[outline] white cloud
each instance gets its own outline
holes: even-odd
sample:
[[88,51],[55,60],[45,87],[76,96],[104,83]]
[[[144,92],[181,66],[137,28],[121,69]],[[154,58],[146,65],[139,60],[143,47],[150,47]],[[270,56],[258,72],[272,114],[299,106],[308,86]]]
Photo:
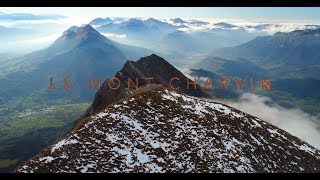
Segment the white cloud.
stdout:
[[125,38],[128,37],[124,34],[120,34],[108,33],[100,33],[103,35],[109,38]]
[[61,33],[56,33],[54,34],[53,34],[45,36],[38,37],[30,39],[25,39],[20,41],[22,42],[19,43],[34,44],[48,44],[53,43],[60,35],[61,37]]
[[240,110],[248,113],[272,124],[305,141],[317,148],[320,149],[320,117],[311,115],[298,109],[288,109],[271,102],[271,101],[268,97],[264,97],[248,93],[244,93],[236,102],[227,101],[223,103],[225,103]]
[[200,85],[200,86],[204,85],[207,81],[208,78],[207,77],[203,77],[191,75],[191,70],[188,68],[182,68],[184,69],[179,69],[185,76],[191,80],[196,80],[196,83]]
[[[290,32],[296,30],[301,30],[306,29],[306,25],[318,24],[316,22],[300,21],[295,21],[291,22],[287,20],[274,21],[258,19],[240,19],[230,18],[228,19],[216,18],[214,19],[197,19],[207,22],[209,22],[209,24],[199,26],[195,25],[191,25],[186,23],[183,25],[187,26],[179,29],[179,30],[188,32],[193,31],[201,31],[216,28],[221,28],[221,27],[222,26],[217,26],[214,24],[223,22],[238,26],[239,27],[234,27],[230,29],[234,30],[237,30],[241,28],[243,28],[249,32],[252,33],[257,33],[262,32],[271,35],[275,34],[277,32]],[[264,24],[268,24],[271,25],[262,30],[255,30],[257,29],[246,27],[249,26],[253,26],[262,25]],[[171,21],[167,19],[162,19],[162,21],[167,22],[171,24],[177,25],[177,26],[182,24],[176,24]],[[187,21],[191,20],[185,19],[183,20]],[[222,27],[222,29],[227,29],[225,28]]]
[[53,33],[55,34],[51,34],[35,37],[36,36],[31,36],[25,39],[20,39],[18,44],[17,41],[9,41],[4,44],[5,45],[0,45],[0,47],[1,51],[5,52],[9,52],[23,54],[32,52],[38,50],[43,49],[47,47],[55,41],[61,34],[62,33]]

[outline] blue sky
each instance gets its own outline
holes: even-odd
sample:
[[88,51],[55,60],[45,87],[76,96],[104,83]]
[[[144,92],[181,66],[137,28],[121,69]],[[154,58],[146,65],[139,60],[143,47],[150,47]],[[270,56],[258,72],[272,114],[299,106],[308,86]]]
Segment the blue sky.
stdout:
[[215,7],[211,8],[207,7],[199,8],[169,8],[171,7],[161,8],[146,7],[140,8],[125,8],[127,7],[113,8],[108,7],[98,8],[49,8],[40,7],[32,8],[15,8],[5,7],[0,9],[0,11],[6,13],[22,13],[45,14],[58,14],[66,16],[70,18],[75,19],[86,21],[97,17],[145,17],[166,18],[179,17],[189,19],[195,18],[206,19],[212,19],[216,18],[229,19],[227,18],[236,19],[263,20],[270,21],[307,21],[316,23],[320,21],[320,8],[316,7],[287,8],[281,7],[258,7],[260,8],[250,7],[245,8],[241,7],[237,8],[233,7],[226,8],[222,7]]

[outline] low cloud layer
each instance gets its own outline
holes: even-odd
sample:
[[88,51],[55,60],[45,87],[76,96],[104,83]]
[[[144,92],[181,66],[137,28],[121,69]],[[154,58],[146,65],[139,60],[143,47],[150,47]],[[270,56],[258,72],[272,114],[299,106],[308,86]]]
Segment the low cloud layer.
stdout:
[[188,68],[182,68],[180,69],[179,69],[185,76],[191,80],[194,80],[192,81],[196,80],[197,84],[202,85],[204,85],[206,82],[208,77],[203,77],[199,76],[191,75],[192,71]]
[[245,93],[235,102],[228,101],[224,103],[257,117],[274,125],[305,141],[317,148],[320,149],[320,116],[313,116],[298,109],[288,109],[271,102],[270,98],[256,95],[249,93]]

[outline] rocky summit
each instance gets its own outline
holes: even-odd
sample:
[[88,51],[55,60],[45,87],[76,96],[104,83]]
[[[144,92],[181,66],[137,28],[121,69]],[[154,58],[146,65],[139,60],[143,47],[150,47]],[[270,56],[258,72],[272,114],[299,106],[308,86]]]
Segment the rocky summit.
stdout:
[[195,88],[193,84],[187,89],[187,81],[191,82],[192,80],[189,79],[183,74],[164,59],[154,54],[142,58],[136,62],[132,61],[127,61],[122,70],[118,72],[115,76],[120,82],[120,87],[117,89],[111,89],[108,85],[108,80],[104,82],[99,90],[96,94],[94,98],[93,102],[91,106],[87,111],[86,116],[91,115],[105,108],[112,103],[113,103],[120,99],[125,97],[134,91],[135,87],[132,85],[128,86],[128,79],[132,80],[134,85],[138,80],[139,87],[149,84],[160,84],[166,88],[170,88],[170,82],[171,78],[177,78],[180,80],[172,81],[171,85],[175,87],[180,87],[176,92],[181,92],[191,96],[200,97],[210,97],[211,95],[201,87],[197,83]]

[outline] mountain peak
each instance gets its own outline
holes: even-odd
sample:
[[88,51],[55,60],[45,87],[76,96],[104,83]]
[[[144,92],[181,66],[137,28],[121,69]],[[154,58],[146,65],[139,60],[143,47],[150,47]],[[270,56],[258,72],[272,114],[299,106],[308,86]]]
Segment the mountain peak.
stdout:
[[[193,87],[188,90],[186,82],[191,79],[189,79],[164,59],[154,54],[146,57],[141,58],[137,62],[131,61],[127,61],[122,69],[114,76],[120,80],[121,88],[116,91],[109,88],[106,82],[109,80],[105,81],[100,89],[96,94],[92,104],[88,110],[85,116],[93,114],[97,112],[111,104],[127,96],[135,90],[128,87],[128,80],[129,78],[134,81],[138,78],[139,87],[149,84],[161,84],[162,87],[170,88],[170,79],[174,77],[180,78],[179,80],[172,83],[173,86],[178,86],[181,88],[176,91],[178,92],[197,97],[211,97],[208,93],[203,91],[203,89],[198,85],[196,85],[196,88]],[[153,78],[149,81],[145,78]]]
[[71,27],[65,31],[64,30],[64,34],[66,34],[72,32],[77,32],[79,28],[80,27],[74,26]]
[[141,65],[143,64],[144,66],[151,67],[157,66],[158,67],[164,67],[171,66],[166,60],[161,57],[160,57],[155,54],[151,54],[151,55],[144,57],[140,58],[137,62],[131,61],[130,60],[126,62],[121,72],[127,71],[129,70],[130,72],[130,69],[135,67],[137,65]]
[[175,19],[170,19],[172,22],[182,24],[187,23],[187,22],[180,18],[173,18]]
[[104,25],[112,22],[114,21],[110,18],[108,17],[104,19],[102,18],[97,18],[93,20],[88,24],[96,26],[100,25]]
[[144,62],[149,64],[155,61],[159,61],[157,62],[163,61],[161,62],[169,64],[168,62],[161,57],[156,55],[157,54],[152,54],[149,56],[143,57],[137,62]]
[[80,27],[74,26],[70,27],[68,30],[64,31],[63,35],[58,39],[60,39],[64,40],[77,39],[81,39],[88,36],[90,34],[100,35],[100,33],[94,29],[91,25],[87,24],[85,24]]
[[155,21],[157,22],[160,21],[154,18],[149,18],[145,21]]
[[83,25],[78,29],[77,34],[81,36],[84,36],[89,34],[90,33],[96,33],[100,34],[91,26],[92,25],[87,24]]
[[133,24],[131,25],[136,24],[143,24],[143,21],[140,19],[134,18],[132,18],[127,21],[123,23],[129,24]]
[[[95,44],[97,46],[101,46],[105,44],[106,43],[111,43],[110,40],[102,35],[91,26],[86,24],[87,25],[82,25],[81,27],[73,26],[68,29],[65,31],[63,33],[49,48],[48,46],[50,52],[54,54],[58,52],[65,52],[70,50],[79,45],[83,45],[86,46]],[[98,43],[103,43],[101,44]]]

